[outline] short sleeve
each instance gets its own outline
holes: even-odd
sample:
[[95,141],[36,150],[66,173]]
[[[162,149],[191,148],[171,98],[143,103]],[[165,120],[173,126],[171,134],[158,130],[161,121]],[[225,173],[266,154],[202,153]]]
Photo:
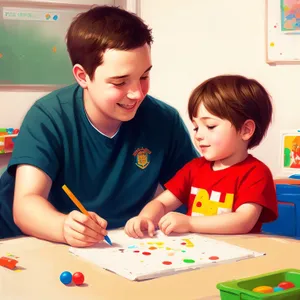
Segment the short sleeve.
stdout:
[[261,164],[262,165],[258,165],[247,174],[245,176],[240,184],[236,197],[234,205],[234,211],[238,210],[238,207],[246,203],[255,203],[261,205],[263,209],[259,219],[261,223],[270,222],[276,220],[278,216],[278,207],[275,188],[272,175],[269,169],[265,165]]
[[168,146],[168,151],[163,164],[159,179],[160,183],[163,185],[174,176],[176,172],[193,159],[199,157],[199,153],[195,149],[191,140],[190,135],[183,121],[179,115],[177,111],[175,111],[174,119],[171,134],[170,144]]
[[174,177],[165,184],[165,188],[167,189],[181,201],[182,203],[187,205],[190,193],[192,180],[191,179],[191,172],[194,161],[194,160],[185,165],[185,166],[176,173]]
[[10,175],[15,176],[16,166],[22,164],[26,164],[34,166],[45,172],[53,181],[56,176],[59,168],[59,159],[61,151],[61,144],[59,136],[59,127],[51,116],[41,104],[35,103],[30,109],[26,115],[21,126],[19,133],[16,139],[12,156],[8,166],[8,171]]

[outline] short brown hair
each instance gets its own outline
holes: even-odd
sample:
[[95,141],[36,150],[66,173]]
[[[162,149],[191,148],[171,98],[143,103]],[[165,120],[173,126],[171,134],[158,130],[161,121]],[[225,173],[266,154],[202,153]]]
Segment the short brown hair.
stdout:
[[232,123],[236,130],[240,130],[245,121],[249,119],[253,120],[256,126],[255,131],[248,145],[248,148],[252,148],[260,144],[271,122],[273,110],[270,96],[266,90],[258,81],[238,75],[222,75],[207,80],[194,89],[189,99],[188,108],[189,115],[191,122],[196,115],[201,102],[210,113],[222,119],[226,119]]
[[136,15],[118,7],[103,5],[105,6],[97,6],[76,16],[69,28],[66,36],[68,52],[73,65],[77,64],[81,64],[91,79],[93,79],[94,73],[96,68],[103,63],[103,54],[107,49],[128,50],[134,49],[142,46],[147,43],[151,45],[153,41],[151,29]]

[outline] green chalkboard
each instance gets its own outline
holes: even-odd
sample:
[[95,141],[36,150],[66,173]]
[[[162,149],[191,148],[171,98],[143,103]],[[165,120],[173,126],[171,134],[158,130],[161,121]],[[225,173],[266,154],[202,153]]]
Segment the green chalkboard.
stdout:
[[72,67],[65,44],[65,36],[68,28],[73,18],[79,13],[89,8],[81,8],[66,7],[44,6],[40,7],[31,3],[29,7],[23,5],[19,7],[15,6],[2,5],[0,0],[0,86],[7,85],[65,85],[73,83],[75,81],[72,74]]

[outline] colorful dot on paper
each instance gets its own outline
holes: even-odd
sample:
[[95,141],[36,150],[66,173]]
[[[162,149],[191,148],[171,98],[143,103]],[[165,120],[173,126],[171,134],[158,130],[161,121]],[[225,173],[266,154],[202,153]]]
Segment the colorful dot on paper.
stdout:
[[168,252],[168,254],[166,255],[170,256],[174,256],[176,254],[173,252]]
[[165,265],[171,265],[173,263],[169,261],[163,261],[162,263]]
[[53,18],[53,20],[56,20],[54,21],[58,20],[58,16],[56,15],[54,15]]
[[163,246],[164,244],[164,242],[157,242],[156,245],[159,246]]
[[4,56],[2,55],[4,54],[0,53],[0,59]]
[[136,248],[136,245],[131,245],[127,247],[130,249]]
[[47,20],[49,20],[51,16],[49,15],[51,14],[46,14],[45,16]]
[[142,254],[147,256],[152,254],[149,252],[142,252]]
[[139,253],[141,251],[137,250],[132,251],[135,253]]
[[152,242],[147,242],[147,244],[151,245],[155,244]]
[[55,47],[56,46],[52,47],[52,52],[55,53],[57,52],[57,48]]
[[212,256],[208,258],[211,260],[218,260],[220,258],[217,256]]
[[166,247],[167,252],[168,251],[173,249],[169,247]]
[[270,47],[274,47],[275,45],[274,41],[273,43],[272,41],[270,44]]
[[195,260],[191,259],[184,259],[183,262],[186,263],[195,263]]
[[152,246],[148,248],[150,249],[148,250],[156,250],[157,248],[153,246]]
[[186,243],[184,242],[182,242],[181,245],[186,245]]
[[181,252],[185,253],[187,251],[185,250],[181,250]]

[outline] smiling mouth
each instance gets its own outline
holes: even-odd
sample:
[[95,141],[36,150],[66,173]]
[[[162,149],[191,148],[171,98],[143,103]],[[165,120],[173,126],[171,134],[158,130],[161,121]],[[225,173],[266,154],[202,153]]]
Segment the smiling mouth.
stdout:
[[122,104],[118,103],[118,107],[119,106],[127,110],[130,110],[134,108],[137,102],[135,102],[135,103],[130,105],[126,104]]

